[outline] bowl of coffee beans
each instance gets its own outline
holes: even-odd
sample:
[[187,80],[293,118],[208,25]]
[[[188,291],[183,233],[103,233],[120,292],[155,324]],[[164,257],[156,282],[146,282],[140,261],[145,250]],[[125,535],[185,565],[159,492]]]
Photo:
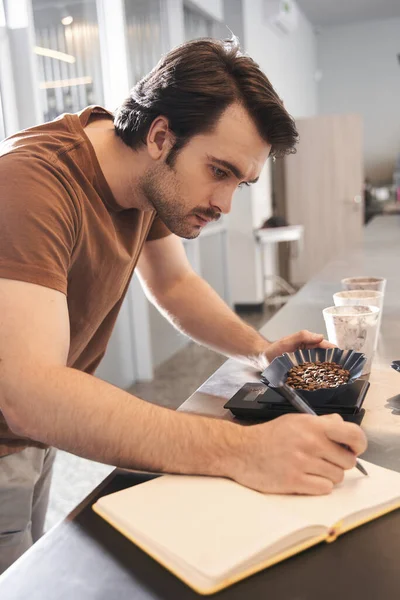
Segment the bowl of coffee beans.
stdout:
[[347,386],[357,380],[361,375],[366,359],[364,354],[351,350],[342,350],[338,348],[327,349],[317,348],[306,350],[298,350],[292,353],[286,353],[274,359],[261,375],[261,380],[271,388],[279,387],[283,382],[295,389],[308,401],[312,404],[322,404],[331,400]]

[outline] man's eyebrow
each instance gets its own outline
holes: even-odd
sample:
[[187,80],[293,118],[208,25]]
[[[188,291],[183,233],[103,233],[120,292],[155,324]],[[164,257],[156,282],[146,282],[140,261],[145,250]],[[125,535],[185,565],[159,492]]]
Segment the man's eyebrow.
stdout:
[[[244,180],[244,176],[240,169],[235,165],[229,161],[223,160],[225,159],[220,159],[211,155],[207,155],[208,160],[209,160],[226,168],[232,172],[236,178],[240,180]],[[259,178],[258,177],[253,180],[252,180],[247,183],[255,183],[257,182]]]

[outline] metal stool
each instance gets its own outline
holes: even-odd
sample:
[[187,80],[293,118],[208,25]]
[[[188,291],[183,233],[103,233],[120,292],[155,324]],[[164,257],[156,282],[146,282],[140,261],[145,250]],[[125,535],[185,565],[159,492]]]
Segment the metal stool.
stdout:
[[[258,243],[261,247],[261,255],[262,273],[265,292],[265,281],[273,281],[286,294],[278,294],[264,298],[266,306],[274,306],[286,303],[291,296],[295,294],[297,290],[287,281],[279,275],[273,273],[267,274],[265,271],[265,266],[264,253],[269,244],[272,249],[272,245],[281,242],[290,242],[295,241],[298,245],[298,251],[301,252],[304,229],[304,225],[295,225],[291,226],[274,227],[255,230],[255,236]],[[274,249],[274,254],[276,254]]]

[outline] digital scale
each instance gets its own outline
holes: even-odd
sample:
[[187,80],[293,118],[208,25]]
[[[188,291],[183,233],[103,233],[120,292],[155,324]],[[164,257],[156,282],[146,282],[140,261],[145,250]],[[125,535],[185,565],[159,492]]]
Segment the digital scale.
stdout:
[[[261,383],[246,383],[223,407],[229,409],[235,417],[246,420],[261,421],[268,421],[288,413],[297,413],[296,409],[277,392]],[[315,412],[319,415],[338,413],[344,420],[360,424],[366,411],[362,406],[370,384],[366,381],[359,379],[345,387],[326,403],[319,403],[317,398],[313,403],[309,402]]]

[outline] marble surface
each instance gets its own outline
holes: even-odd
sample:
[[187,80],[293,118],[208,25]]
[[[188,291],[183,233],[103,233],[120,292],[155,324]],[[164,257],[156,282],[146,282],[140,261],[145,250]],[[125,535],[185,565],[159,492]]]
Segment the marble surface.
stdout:
[[[260,331],[269,339],[276,339],[304,328],[326,334],[322,312],[325,307],[331,306],[333,294],[341,290],[341,279],[362,274],[387,278],[384,309],[377,351],[374,357],[370,379],[371,386],[364,403],[366,413],[362,426],[369,440],[369,446],[363,458],[380,465],[400,471],[400,374],[389,367],[391,360],[400,359],[400,271],[399,266],[400,246],[400,218],[396,216],[376,217],[366,228],[363,245],[330,263],[301,289]],[[258,381],[259,373],[233,360],[228,360],[178,409],[232,420],[232,414],[222,407],[226,402],[244,383]]]

